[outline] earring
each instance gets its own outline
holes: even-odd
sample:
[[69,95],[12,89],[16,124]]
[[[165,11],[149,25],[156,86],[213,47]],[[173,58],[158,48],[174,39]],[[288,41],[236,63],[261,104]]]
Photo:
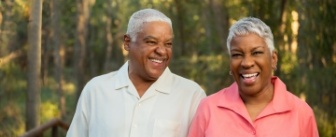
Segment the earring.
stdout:
[[230,69],[229,74],[230,75],[232,75],[232,71]]

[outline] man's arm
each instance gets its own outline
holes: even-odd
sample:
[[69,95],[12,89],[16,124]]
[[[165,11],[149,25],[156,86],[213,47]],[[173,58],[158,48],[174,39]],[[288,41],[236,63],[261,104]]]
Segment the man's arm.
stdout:
[[78,101],[75,114],[74,115],[74,116],[68,131],[67,133],[67,137],[88,137],[88,116],[87,116],[89,111],[88,110],[89,104],[88,106],[88,102],[87,85],[83,90],[81,95]]

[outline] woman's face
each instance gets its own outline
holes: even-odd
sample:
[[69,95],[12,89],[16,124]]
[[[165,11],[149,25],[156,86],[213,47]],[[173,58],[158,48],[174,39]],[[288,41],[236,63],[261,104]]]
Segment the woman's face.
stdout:
[[273,87],[271,82],[272,72],[276,67],[277,60],[277,56],[276,52],[271,52],[263,38],[253,33],[249,33],[251,34],[241,36],[237,36],[232,39],[230,49],[231,54],[230,61],[230,68],[232,72],[232,76],[233,76],[238,85],[240,94],[249,96],[253,96],[268,90]]

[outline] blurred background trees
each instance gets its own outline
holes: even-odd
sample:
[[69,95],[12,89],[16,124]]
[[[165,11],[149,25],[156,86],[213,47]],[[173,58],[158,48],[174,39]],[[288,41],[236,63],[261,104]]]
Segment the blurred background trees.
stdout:
[[[142,8],[156,8],[172,18],[175,38],[173,51],[174,57],[170,67],[173,72],[196,81],[206,90],[209,95],[229,85],[233,80],[228,73],[229,68],[226,41],[228,29],[235,21],[243,17],[250,16],[258,17],[267,23],[273,31],[275,38],[275,44],[279,54],[278,70],[274,73],[284,80],[289,90],[307,102],[314,110],[318,124],[320,135],[324,137],[336,137],[336,131],[336,74],[336,28],[334,24],[336,20],[336,0],[281,0],[277,1],[267,0],[140,0],[48,0],[43,2],[41,40],[41,57],[40,96],[41,102],[39,112],[40,119],[39,123],[43,123],[51,118],[58,117],[69,123],[73,116],[78,96],[84,85],[90,78],[118,69],[127,59],[127,53],[122,48],[122,41],[123,35],[126,31],[127,23],[131,13]],[[28,0],[0,0],[0,7],[0,136],[18,136],[25,132],[26,111],[34,111],[34,109],[26,106],[27,95],[34,93],[28,92],[29,74],[28,51],[31,46],[28,42],[28,38],[32,35],[28,30],[31,6]]]
[[26,109],[26,130],[29,130],[34,128],[38,126],[40,121],[40,115],[39,117],[40,109],[40,99],[41,101],[40,94],[41,84],[40,77],[41,71],[40,73],[41,67],[41,38],[42,34],[41,30],[42,26],[42,0],[32,0],[29,5],[30,5],[29,19],[28,28],[28,47],[27,56],[28,56],[27,85],[26,108],[30,108],[31,109]]

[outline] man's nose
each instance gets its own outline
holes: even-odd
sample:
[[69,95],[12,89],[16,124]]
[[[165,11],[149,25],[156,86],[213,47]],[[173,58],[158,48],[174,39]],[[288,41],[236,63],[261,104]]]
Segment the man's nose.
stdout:
[[161,43],[158,47],[157,45],[156,51],[157,53],[162,55],[166,53],[167,51],[166,47],[162,44]]

